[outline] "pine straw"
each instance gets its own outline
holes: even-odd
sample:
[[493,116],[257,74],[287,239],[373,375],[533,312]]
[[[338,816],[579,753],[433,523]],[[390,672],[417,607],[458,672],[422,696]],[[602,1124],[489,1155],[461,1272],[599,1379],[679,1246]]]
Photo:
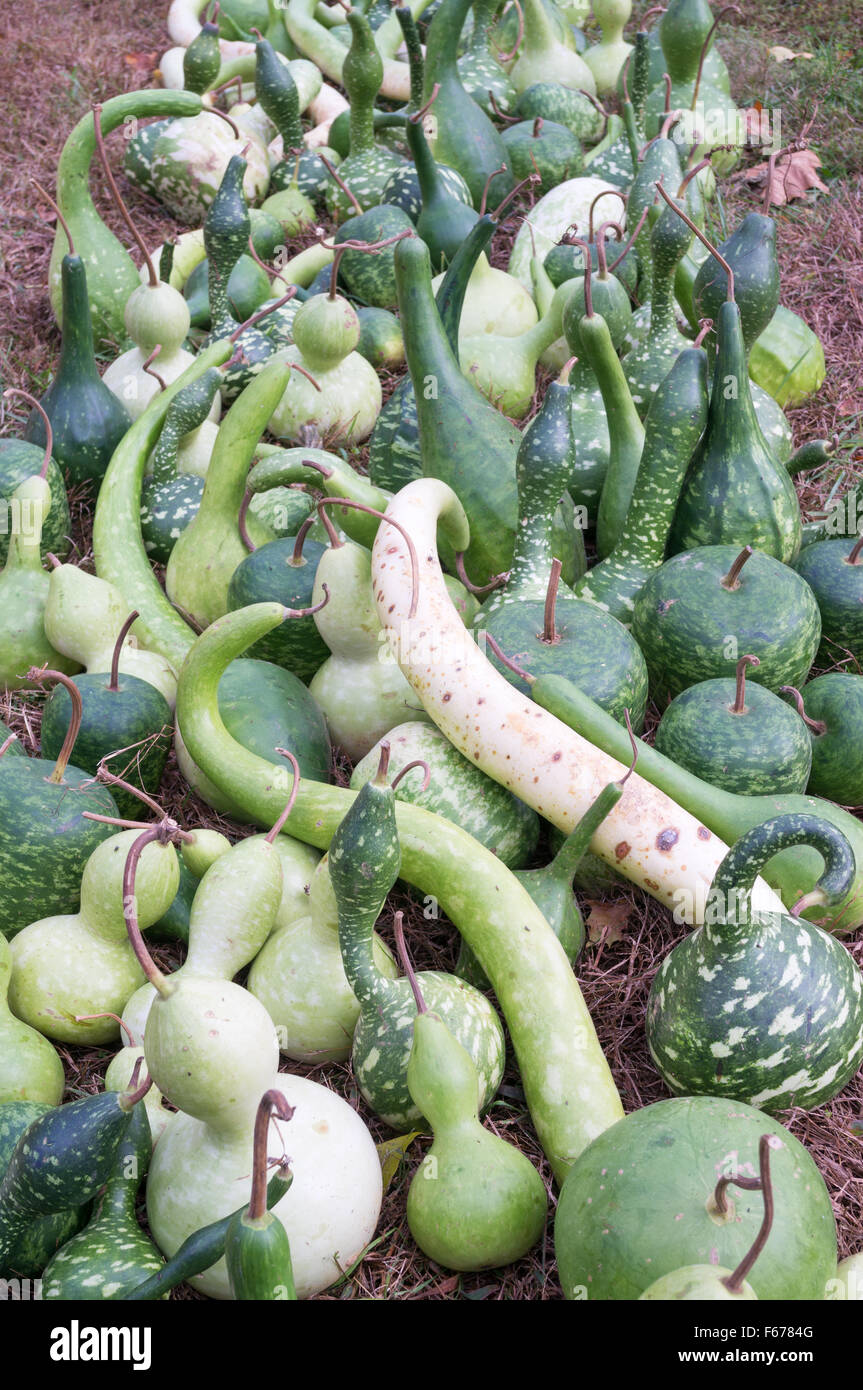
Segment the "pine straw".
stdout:
[[[167,40],[148,0],[40,0],[38,33],[26,8],[4,6],[0,51],[6,118],[0,129],[0,154],[5,180],[0,239],[6,274],[0,280],[3,332],[0,361],[4,383],[44,389],[56,358],[59,339],[44,285],[54,226],[29,187],[32,175],[52,189],[57,157],[69,128],[95,99],[152,83],[153,67]],[[783,274],[783,302],[803,315],[822,338],[828,363],[828,380],[816,400],[790,413],[796,440],[844,433],[854,442],[830,465],[800,482],[801,499],[806,510],[820,508],[838,476],[842,491],[859,479],[861,377],[863,373],[863,213],[860,184],[834,185],[830,197],[780,213],[779,248]],[[460,1298],[559,1300],[562,1296],[554,1264],[551,1224],[555,1195],[548,1166],[527,1115],[520,1079],[509,1048],[507,1075],[486,1122],[532,1158],[549,1191],[550,1219],[545,1238],[529,1256],[503,1271],[453,1276],[419,1254],[406,1227],[406,1192],[428,1140],[416,1140],[388,1189],[375,1239],[362,1265],[319,1299],[359,1298],[451,1301]],[[605,899],[630,906],[621,939],[588,941],[576,971],[627,1113],[666,1095],[648,1055],[644,1029],[646,1002],[656,968],[685,932],[657,902],[626,886]],[[850,1127],[863,1115],[863,1078],[859,1075],[840,1097],[811,1115],[797,1110],[779,1117],[806,1145],[824,1176],[833,1201],[842,1256],[858,1247],[863,1223],[863,1141]],[[392,947],[392,915],[401,908],[409,950],[418,968],[452,970],[458,952],[458,934],[444,918],[428,921],[416,896],[399,890],[387,906],[379,928]],[[236,839],[253,831],[213,812],[188,788],[172,755],[160,791],[164,807],[186,827],[214,826]],[[99,1090],[110,1051],[60,1046],[71,1098]],[[377,1141],[391,1138],[359,1099],[349,1066],[303,1067],[291,1064],[283,1069],[311,1077],[343,1095],[363,1116]],[[38,749],[41,697],[20,692],[0,703],[0,715],[31,753]],[[120,179],[149,245],[155,245],[176,228],[167,214]],[[91,568],[92,501],[81,490],[72,497],[74,559]],[[491,252],[492,264],[504,265],[529,199],[510,211]],[[727,202],[730,221],[757,204],[757,197],[739,183]],[[98,206],[114,230],[127,240],[94,175]],[[154,954],[168,970],[183,956],[178,946],[158,946]],[[334,780],[345,786],[351,769],[340,757]],[[116,168],[122,150],[117,135],[109,145]],[[186,1287],[172,1296],[181,1301],[201,1297]],[[863,962],[863,939],[850,946],[858,962]],[[647,725],[649,738],[659,713],[651,708]],[[395,374],[384,382],[388,392],[399,378]]]

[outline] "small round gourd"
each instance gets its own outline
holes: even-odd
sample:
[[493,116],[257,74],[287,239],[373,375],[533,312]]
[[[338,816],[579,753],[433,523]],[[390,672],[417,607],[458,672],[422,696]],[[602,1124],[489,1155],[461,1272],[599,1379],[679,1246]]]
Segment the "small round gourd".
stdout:
[[659,1278],[639,1295],[639,1301],[723,1301],[727,1302],[758,1301],[758,1296],[748,1282],[744,1282],[740,1290],[730,1292],[724,1281],[732,1276],[733,1270],[708,1264],[700,1264],[682,1267]]
[[845,806],[863,805],[863,677],[846,671],[825,673],[809,683],[799,692],[790,687],[783,687],[783,693],[796,700],[798,711],[808,729],[811,751],[811,771],[806,790],[811,795],[823,797]]
[[795,563],[795,568],[814,593],[821,614],[822,638],[817,658],[820,665],[830,665],[843,659],[849,652],[858,662],[863,656],[863,537],[856,540],[845,538],[832,538],[804,547]]

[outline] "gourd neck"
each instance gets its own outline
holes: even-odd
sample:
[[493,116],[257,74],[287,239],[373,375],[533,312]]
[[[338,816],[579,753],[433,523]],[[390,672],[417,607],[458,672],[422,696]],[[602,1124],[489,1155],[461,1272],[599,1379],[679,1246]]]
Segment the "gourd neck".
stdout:
[[[553,381],[548,389],[540,411],[522,439],[516,462],[516,479],[519,504],[519,519],[510,574],[504,592],[507,602],[519,592],[538,589],[544,597],[547,576],[553,560],[552,539],[552,518],[570,477],[571,465],[568,453],[544,448],[544,442],[555,435],[560,427],[568,431],[569,387]],[[489,610],[497,606],[492,599]]]
[[524,15],[524,43],[521,51],[523,55],[529,53],[534,56],[538,56],[544,51],[558,45],[558,40],[541,0],[523,0],[522,4]]
[[435,84],[440,84],[443,96],[446,87],[452,85],[462,86],[457,70],[458,44],[472,0],[444,0],[434,17],[427,34],[423,98],[427,101],[430,97]]
[[763,442],[763,437],[753,403],[749,382],[747,356],[739,307],[735,302],[725,301],[720,307],[716,327],[716,349],[711,400],[711,415],[725,420],[729,413],[736,415],[747,430],[753,430]]
[[86,271],[83,261],[77,256],[67,256],[63,258],[61,273],[63,301],[62,322],[62,342],[57,377],[74,375],[80,382],[86,378],[99,378],[94,355],[94,342],[87,288]]
[[374,127],[374,103],[383,79],[383,62],[376,46],[368,20],[352,10],[347,17],[352,33],[351,44],[344,61],[342,78],[350,102],[349,133],[351,158],[375,150]]

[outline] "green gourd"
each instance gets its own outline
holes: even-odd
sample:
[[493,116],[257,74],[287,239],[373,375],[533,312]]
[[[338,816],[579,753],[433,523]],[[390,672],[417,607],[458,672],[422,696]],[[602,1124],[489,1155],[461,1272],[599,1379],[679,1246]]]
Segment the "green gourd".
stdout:
[[580,143],[568,128],[560,124],[537,117],[533,121],[521,122],[507,127],[501,137],[511,159],[514,176],[520,182],[537,173],[541,176],[537,187],[540,194],[545,194],[562,182],[581,174],[584,168],[584,160]]
[[54,1106],[60,1104],[65,1086],[63,1065],[55,1049],[43,1035],[19,1020],[12,1014],[7,1000],[12,964],[10,945],[4,936],[0,933],[0,1103],[4,1106],[12,1102],[29,1101]]
[[[122,1091],[128,1088],[136,1065],[140,1061],[141,1067],[146,1065],[143,1047],[129,1043],[121,1048],[112,1059],[105,1071],[104,1086],[105,1091]],[[164,1133],[176,1112],[167,1109],[163,1104],[164,1098],[156,1086],[151,1084],[142,1102],[142,1108],[145,1109],[154,1146]]]
[[[281,1052],[295,1061],[311,1064],[346,1061],[350,1056],[352,1039],[361,1010],[345,973],[339,942],[338,912],[328,871],[326,855],[315,868],[308,889],[305,905],[280,915],[280,921],[252,963],[248,983],[249,991],[262,1002],[276,1026]],[[375,934],[372,941],[375,966],[385,978],[395,979],[399,971],[386,944]]]
[[849,654],[859,663],[863,649],[863,625],[861,599],[863,592],[863,540],[832,537],[804,548],[795,562],[795,568],[814,593],[821,614],[822,638],[817,656],[818,664],[829,665]]
[[357,310],[360,326],[360,335],[356,350],[379,372],[395,373],[405,364],[404,343],[400,325],[395,315],[386,309],[361,305]]
[[51,579],[42,566],[42,519],[48,517],[51,504],[50,486],[44,476],[37,474],[23,480],[14,490],[9,505],[11,524],[6,564],[0,576],[0,684],[11,691],[28,686],[28,668],[48,665],[60,667],[67,674],[79,669],[79,663],[62,655],[50,641],[45,629],[45,611]]
[[[353,1038],[352,1063],[357,1083],[367,1102],[386,1124],[402,1133],[423,1117],[410,1095],[406,1077],[412,1038],[411,985],[407,978],[388,981],[375,966],[372,949],[374,925],[385,900],[400,873],[401,851],[396,825],[394,792],[386,780],[389,749],[385,744],[376,777],[363,786],[332,839],[329,852],[329,872],[338,910],[340,943],[345,972],[360,1005],[360,1015]],[[495,1095],[502,1075],[504,1058],[503,1035],[497,1015],[484,996],[457,978],[437,972],[425,972],[419,977],[425,994],[467,1048],[477,1068],[479,1108],[485,1109]]]
[[627,626],[631,623],[635,599],[650,575],[663,564],[667,540],[689,460],[705,428],[707,417],[707,360],[704,350],[698,347],[683,350],[654,394],[645,422],[644,444],[632,496],[618,540],[608,556],[588,572],[575,586],[576,595],[595,603]]
[[[42,918],[24,927],[13,939],[9,1003],[16,1015],[47,1036],[64,1042],[98,1043],[114,1041],[119,1031],[114,1017],[90,1018],[77,1023],[75,1015],[119,1014],[143,977],[127,940],[123,909],[123,872],[126,855],[139,832],[126,830],[103,841],[90,856],[81,879],[81,904],[78,912]],[[158,920],[173,900],[180,879],[174,846],[157,842],[147,847],[138,880],[139,911],[145,927]]]
[[863,741],[860,736],[863,725],[863,678],[850,672],[834,671],[821,675],[806,684],[801,693],[790,686],[781,688],[782,692],[791,696],[808,732],[811,755],[811,771],[806,789],[810,794],[828,799],[844,806],[863,805]]
[[416,1016],[407,1075],[411,1095],[417,1109],[428,1117],[434,1140],[412,1181],[407,1198],[407,1219],[411,1234],[423,1253],[444,1268],[467,1271],[496,1268],[523,1257],[540,1238],[547,1215],[547,1196],[544,1183],[530,1161],[512,1145],[485,1129],[480,1123],[477,1100],[479,1078],[474,1060],[437,1014],[423,1011]]
[[693,456],[680,496],[668,548],[672,555],[696,546],[742,545],[748,543],[786,563],[793,563],[801,548],[800,507],[792,480],[784,465],[775,456],[762,433],[752,403],[739,310],[732,298],[721,306],[716,324],[717,348],[707,428]]
[[[228,588],[233,571],[248,553],[239,532],[238,520],[247,474],[258,439],[283,394],[289,378],[288,366],[273,360],[254,377],[235,402],[220,427],[198,512],[180,535],[170,555],[166,575],[166,589],[171,600],[206,626],[228,610]],[[251,515],[247,519],[248,532],[256,546],[274,537]]]
[[[131,423],[129,412],[99,376],[94,355],[93,336],[84,259],[76,255],[70,240],[70,252],[61,259],[62,339],[60,356],[55,375],[40,403],[51,424],[54,456],[58,465],[66,470],[71,484],[87,483],[98,487],[115,448]],[[27,423],[25,438],[38,445],[46,444],[46,427],[42,414],[34,409]]]
[[205,478],[218,434],[218,427],[208,416],[221,384],[221,374],[213,367],[180,391],[170,405],[152,460],[152,470],[143,486],[141,500],[141,533],[147,553],[155,563],[166,564],[179,535],[197,512],[203,492]]
[[[94,775],[102,761],[115,754],[129,764],[128,777],[133,786],[152,795],[157,792],[171,746],[172,709],[162,692],[149,682],[127,672],[121,677],[119,671],[119,658],[126,633],[137,615],[133,613],[118,633],[109,674],[81,674],[68,682],[79,692],[82,701],[81,722],[75,753],[79,766]],[[44,758],[58,758],[69,723],[72,695],[63,678],[55,687],[43,707],[41,730],[41,751]],[[140,809],[140,801],[127,791],[117,787],[114,794],[121,815],[135,817]]]
[[[277,130],[282,141],[283,159],[270,170],[269,195],[289,193],[291,210],[299,224],[313,225],[315,213],[310,198],[320,180],[322,166],[316,156],[317,152],[303,147],[303,134],[300,119],[300,95],[289,65],[281,60],[269,39],[263,38],[255,44],[255,85],[256,99]],[[280,210],[285,211],[285,198],[279,197]]]
[[392,309],[396,304],[395,277],[393,263],[394,245],[390,244],[372,254],[367,253],[367,246],[394,241],[399,235],[413,230],[412,219],[402,208],[384,204],[345,220],[334,233],[333,243],[337,248],[347,241],[348,246],[338,257],[338,266],[334,274],[338,275],[352,298],[367,306]]
[[[325,551],[325,546],[308,538],[308,531],[314,519],[310,517],[296,537],[280,538],[254,550],[240,563],[231,578],[228,590],[228,611],[264,600],[280,602],[287,608],[298,611],[311,609],[317,565]],[[283,666],[303,681],[308,682],[329,654],[329,649],[319,634],[312,613],[285,623],[267,639],[255,645],[249,656]]]
[[339,455],[320,448],[320,436],[316,430],[303,430],[303,446],[286,449],[261,443],[256,450],[258,461],[248,477],[248,490],[253,497],[265,497],[270,489],[286,488],[295,483],[306,484],[331,498],[343,500],[346,505],[334,504],[332,510],[340,528],[346,536],[367,547],[372,544],[380,521],[378,514],[386,509],[391,495],[372,484]]
[[[499,0],[475,0],[472,9],[472,28],[457,63],[459,77],[468,95],[492,119],[496,109],[508,113],[516,99],[515,90],[506,72],[496,56],[497,52],[492,36],[492,27],[500,5]],[[490,94],[495,98],[492,106]]]
[[[667,71],[675,83],[691,83],[696,77],[703,49],[713,22],[713,17],[708,0],[671,0],[651,38],[657,39],[663,66],[657,69],[657,82],[663,71]],[[719,51],[711,44],[706,56],[704,73],[714,85],[729,91],[729,81],[727,69]]]
[[[29,1277],[40,1274],[55,1251],[67,1241],[86,1222],[89,1204],[85,1203],[78,1207],[32,1219],[20,1231],[8,1256],[9,1269],[18,1277]],[[20,1138],[35,1120],[54,1108],[45,1102],[8,1100],[0,1108],[0,1184]]]
[[753,383],[767,393],[782,410],[805,403],[821,388],[826,376],[826,364],[823,345],[817,335],[801,317],[780,304],[767,325],[752,344],[749,357],[749,371]]
[[803,722],[777,695],[762,686],[746,683],[746,667],[760,665],[759,658],[747,655],[738,660],[736,681],[726,678],[702,681],[679,693],[664,712],[656,732],[655,745],[658,751],[707,781],[729,792],[747,795],[802,793],[807,787],[812,759],[809,735]]
[[606,121],[587,96],[582,92],[554,81],[547,82],[540,80],[530,84],[519,96],[514,107],[514,114],[523,119],[535,119],[539,117],[564,124],[578,139],[593,146],[604,132]]
[[678,189],[682,176],[678,146],[669,134],[674,120],[668,116],[659,134],[643,147],[627,200],[627,224],[633,228],[638,226],[645,210],[649,212],[635,243],[641,275],[639,295],[644,304],[651,297],[653,272],[650,232],[661,202],[658,185]]
[[431,143],[435,160],[457,170],[465,179],[469,187],[474,207],[478,209],[488,184],[487,203],[492,207],[513,189],[513,177],[505,146],[488,116],[467,93],[458,70],[457,59],[459,38],[472,0],[443,0],[429,28],[426,40],[423,102],[429,101],[437,84],[440,89],[434,105],[435,133]]
[[284,1121],[292,1118],[293,1112],[281,1091],[270,1090],[263,1096],[257,1111],[254,1128],[252,1189],[248,1208],[233,1217],[226,1231],[225,1254],[232,1295],[235,1300],[295,1301],[297,1296],[294,1283],[290,1242],[282,1222],[268,1209],[266,1184],[268,1167],[267,1136],[271,1109]]
[[590,66],[574,49],[574,43],[561,42],[553,27],[542,0],[524,0],[524,41],[509,74],[511,82],[519,95],[537,81],[556,81],[567,87],[596,95],[597,84]]
[[162,1268],[163,1259],[138,1224],[135,1211],[137,1192],[145,1177],[153,1148],[145,1106],[139,1104],[133,1111],[126,1131],[117,1148],[113,1169],[109,1175],[97,1213],[87,1226],[58,1251],[43,1272],[42,1298],[46,1300],[102,1300],[122,1295]]
[[69,536],[71,525],[65,485],[59,468],[48,449],[39,449],[33,445],[13,437],[0,438],[0,514],[5,520],[5,525],[0,526],[0,564],[5,565],[7,561],[10,537],[17,507],[12,501],[15,489],[29,478],[40,473],[44,466],[46,454],[49,460],[44,475],[50,488],[50,503],[47,514],[43,518],[41,545],[43,559],[51,552],[62,560],[66,558],[71,548]]
[[512,419],[522,419],[529,411],[536,389],[536,369],[540,358],[560,336],[564,307],[572,292],[572,285],[567,283],[556,289],[550,307],[536,325],[517,336],[499,336],[491,333],[459,338],[459,359],[463,373],[495,406],[503,415]]
[[[67,660],[84,666],[88,673],[109,673],[115,665],[123,675],[135,676],[153,686],[172,708],[176,697],[176,673],[173,667],[156,652],[139,647],[127,624],[128,611],[121,593],[107,580],[88,574],[75,565],[68,564],[55,567],[49,577],[44,619],[46,634]],[[123,640],[117,653],[118,635],[124,628]]]
[[185,50],[183,61],[183,88],[202,95],[217,81],[221,65],[221,52],[219,42],[219,26],[208,19],[204,19],[199,32]]
[[602,31],[602,40],[587,49],[583,58],[594,77],[596,92],[600,97],[615,92],[619,75],[633,47],[623,39],[623,31],[632,14],[632,0],[593,0],[593,14]]
[[[227,292],[228,301],[238,322],[243,322],[250,317],[270,299],[272,291],[270,275],[249,255],[242,255],[235,264],[228,279]],[[183,294],[189,308],[191,327],[195,329],[208,330],[211,325],[208,282],[209,276],[209,264],[206,256],[194,269],[183,286]]]
[[[407,118],[406,127],[408,144],[418,177],[421,197],[421,207],[415,220],[417,232],[429,249],[432,267],[436,271],[444,269],[454,258],[458,250],[479,219],[478,213],[451,191],[430,151],[423,126],[422,113],[416,112]],[[430,110],[434,113],[434,102]]]
[[[374,103],[382,84],[384,71],[383,60],[376,46],[369,23],[364,15],[355,11],[347,15],[351,33],[351,43],[344,60],[343,79],[350,104],[350,152],[339,167],[339,178],[348,188],[363,210],[377,204],[387,179],[401,161],[399,156],[375,144],[373,118]],[[349,198],[336,182],[332,181],[326,188],[326,204],[329,215],[336,221],[342,221],[352,207]]]
[[642,418],[646,415],[654,395],[679,354],[689,344],[676,322],[674,287],[677,267],[693,239],[690,227],[678,214],[675,203],[664,208],[654,222],[650,234],[650,253],[652,268],[648,333],[624,357],[624,370],[633,400]]
[[[772,819],[740,836],[716,872],[708,899],[704,922],[667,956],[654,980],[647,1010],[647,1036],[651,1055],[667,1086],[678,1095],[726,1095],[772,1113],[795,1105],[809,1110],[835,1097],[855,1074],[863,1057],[863,976],[843,943],[799,916],[804,907],[835,905],[845,897],[855,875],[855,859],[850,843],[835,826],[812,815],[790,814]],[[825,867],[814,889],[787,914],[760,912],[750,906],[755,878],[775,852],[803,843],[819,851]]]
[[567,488],[575,505],[585,510],[589,527],[595,527],[603,484],[607,472],[610,450],[609,427],[601,390],[595,374],[585,361],[578,359],[563,367],[559,380],[568,390],[568,400],[571,470]]

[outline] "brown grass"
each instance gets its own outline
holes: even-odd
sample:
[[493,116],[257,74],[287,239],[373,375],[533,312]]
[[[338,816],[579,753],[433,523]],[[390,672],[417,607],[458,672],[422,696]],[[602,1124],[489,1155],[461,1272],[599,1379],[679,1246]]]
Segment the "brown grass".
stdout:
[[[167,40],[152,0],[40,0],[38,31],[29,6],[4,6],[0,22],[0,79],[5,98],[0,140],[4,187],[0,232],[4,274],[0,279],[0,369],[5,383],[45,389],[60,342],[44,287],[54,224],[29,187],[32,175],[52,188],[57,158],[68,130],[93,100],[152,83],[155,63]],[[863,362],[863,213],[859,178],[833,182],[830,196],[779,213],[783,301],[805,317],[825,343],[828,379],[816,400],[791,414],[797,443],[811,436],[843,436],[837,461],[800,485],[804,508],[819,508],[838,477],[843,489],[858,480],[863,460],[860,415]],[[630,905],[621,940],[588,942],[576,971],[627,1111],[661,1098],[666,1093],[649,1059],[644,1032],[645,1003],[656,967],[684,932],[657,903],[630,888],[614,896]],[[448,1301],[461,1298],[560,1300],[550,1224],[544,1241],[526,1258],[505,1270],[453,1276],[422,1257],[410,1238],[405,1219],[406,1190],[427,1142],[416,1141],[386,1194],[377,1236],[363,1264],[321,1299],[356,1298]],[[842,1255],[858,1247],[863,1226],[863,1143],[851,1127],[863,1111],[863,1079],[859,1076],[840,1098],[811,1115],[798,1110],[782,1117],[809,1149],[824,1175],[835,1207]],[[445,919],[427,922],[416,899],[403,891],[392,898],[380,926],[392,945],[392,913],[402,908],[408,945],[418,968],[453,969],[458,935]],[[511,1056],[503,1085],[488,1122],[531,1157],[546,1181],[553,1211],[554,1195],[550,1174],[529,1120],[518,1073]],[[191,792],[171,760],[162,788],[164,806],[185,825],[214,824],[236,837],[250,832],[214,814]],[[61,1048],[71,1097],[98,1089],[109,1054],[101,1049]],[[16,695],[0,706],[0,716],[18,732],[29,752],[38,747],[40,703],[36,696]],[[390,1137],[359,1100],[349,1067],[295,1068],[341,1093],[363,1114],[377,1140]],[[150,245],[174,229],[168,216],[120,180]],[[79,561],[89,564],[90,503],[73,497],[74,535]],[[727,49],[748,97],[758,92],[749,46],[734,40]],[[730,222],[757,204],[757,196],[740,183],[726,201]],[[519,224],[515,208],[495,242],[494,263],[504,262]],[[783,35],[811,5],[784,3],[775,41],[785,42]],[[160,947],[159,958],[166,967],[180,958],[179,947]],[[116,232],[121,229],[100,194],[98,203]],[[109,145],[116,164],[121,150],[118,136]],[[341,761],[337,780],[346,781],[350,768]],[[863,961],[863,940],[850,948]],[[174,1297],[199,1297],[185,1289]],[[811,137],[818,145],[817,121]]]

